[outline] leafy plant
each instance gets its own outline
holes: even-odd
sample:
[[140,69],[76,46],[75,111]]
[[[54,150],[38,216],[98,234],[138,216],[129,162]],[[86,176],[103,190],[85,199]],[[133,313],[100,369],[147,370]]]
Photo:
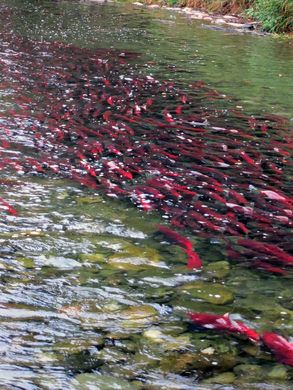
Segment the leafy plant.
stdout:
[[270,32],[293,32],[293,0],[230,0],[232,1],[224,0],[144,0],[148,4],[157,3],[162,4],[166,4],[170,6],[179,6],[183,7],[185,6],[197,9],[225,14],[242,14],[245,10],[247,15],[262,23],[263,30]]
[[270,32],[293,32],[293,0],[256,0],[255,1],[251,9],[248,10],[247,14],[253,17],[261,22],[264,30]]

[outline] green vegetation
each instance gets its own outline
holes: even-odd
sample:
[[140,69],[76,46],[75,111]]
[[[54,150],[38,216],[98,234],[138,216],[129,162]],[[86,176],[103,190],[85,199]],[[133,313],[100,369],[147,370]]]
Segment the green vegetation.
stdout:
[[248,10],[248,14],[261,22],[264,30],[271,32],[293,32],[293,0],[256,0],[253,6]]
[[224,0],[157,0],[159,1],[146,0],[147,3],[159,3],[166,4],[170,6],[185,6],[202,10],[224,14],[232,13],[242,14],[250,17],[260,22],[264,31],[280,33],[293,33],[293,0],[234,0],[230,1]]

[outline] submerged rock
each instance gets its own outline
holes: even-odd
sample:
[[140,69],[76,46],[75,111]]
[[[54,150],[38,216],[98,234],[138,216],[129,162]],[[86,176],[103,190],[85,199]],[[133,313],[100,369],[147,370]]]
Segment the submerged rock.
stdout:
[[141,305],[137,306],[133,306],[120,312],[120,316],[122,319],[122,327],[127,328],[143,328],[150,325],[158,320],[158,314],[159,314],[157,310],[151,306],[145,305]]
[[142,388],[136,383],[129,382],[123,379],[112,377],[114,376],[103,375],[91,373],[92,374],[82,374],[78,375],[73,379],[72,384],[73,388],[77,390],[91,390],[95,389],[104,390],[137,390]]
[[144,258],[148,258],[151,262],[159,262],[161,258],[160,254],[155,248],[143,246],[128,245],[123,248],[123,252],[129,255],[130,256],[139,256]]
[[190,352],[178,354],[170,354],[162,358],[160,365],[161,370],[165,372],[173,372],[179,374],[189,373],[192,370],[197,370],[204,371],[217,368],[222,369],[229,369],[235,366],[237,361],[235,356],[229,353],[221,354],[211,351],[206,354],[204,350],[200,352]]
[[220,305],[226,304],[232,302],[234,299],[233,293],[226,287],[220,284],[211,284],[205,283],[201,281],[197,281],[189,283],[183,285],[179,288],[182,292],[190,295],[191,297],[201,299],[205,301],[213,304]]
[[96,369],[103,365],[104,361],[101,357],[94,354],[89,350],[83,350],[76,353],[67,353],[60,357],[59,362],[65,367],[72,372],[88,372]]
[[47,257],[43,255],[38,256],[38,261],[42,266],[49,267],[55,267],[62,270],[68,270],[76,268],[79,268],[83,265],[74,259],[66,257],[60,256],[49,256]]
[[24,268],[31,269],[35,267],[35,263],[34,260],[26,257],[20,257],[22,258],[18,258],[17,260]]
[[117,253],[114,254],[108,257],[108,267],[115,269],[119,269],[127,271],[138,271],[150,269],[157,267],[161,268],[167,266],[162,262],[160,262],[160,254],[156,249],[152,248],[144,247],[121,243],[117,249]]
[[[205,371],[216,370],[226,371],[234,367],[237,363],[237,349],[232,345],[230,341],[220,338],[214,338],[208,339],[206,333],[191,333],[183,335],[188,337],[188,341],[191,345],[186,344],[187,350],[178,352],[173,350],[165,351],[165,355],[160,357],[160,368],[165,372],[171,372],[184,375],[189,373],[193,370]],[[154,336],[160,338],[160,335],[155,335]]]
[[258,382],[260,381],[267,382],[267,381],[279,383],[289,381],[292,377],[292,370],[288,367],[284,365],[278,364],[268,364],[260,366],[261,365],[245,364],[240,364],[234,368],[234,372],[237,376],[236,383],[252,383],[256,382],[256,377]]
[[[266,371],[266,375],[269,380],[276,381],[286,381],[290,379],[290,375],[288,367],[287,367],[283,365],[277,364],[264,371]],[[293,374],[291,369],[291,375]]]
[[174,291],[169,288],[165,287],[159,287],[155,288],[151,287],[145,290],[144,293],[146,299],[151,299],[151,300],[156,302],[157,303],[163,303],[168,302],[174,293]]
[[101,336],[96,335],[98,336],[97,337],[93,339],[80,339],[82,338],[66,340],[55,343],[53,347],[53,351],[55,351],[55,353],[66,354],[66,355],[75,354],[91,349],[93,347],[100,347],[104,345],[104,338]]
[[191,342],[190,335],[186,334],[175,337],[165,334],[159,327],[153,327],[143,332],[143,336],[151,341],[151,342],[156,343],[160,345],[160,349],[164,351],[181,350],[188,349],[186,348],[191,347]]
[[96,195],[95,196],[81,197],[79,196],[77,199],[78,204],[85,205],[89,205],[103,202],[103,200],[100,196]]
[[212,377],[203,381],[203,383],[210,384],[221,384],[225,385],[226,384],[233,384],[236,378],[235,374],[232,372],[225,372],[220,374],[219,374]]
[[238,380],[241,380],[242,383],[252,382],[259,381],[262,377],[262,370],[261,366],[257,365],[249,364],[239,364],[241,365],[237,365],[234,369],[234,373],[236,374]]
[[80,259],[84,262],[97,263],[104,263],[106,262],[106,258],[104,254],[98,253],[91,253],[89,254],[81,254],[79,255]]
[[148,269],[151,267],[158,267],[158,263],[154,263],[152,262],[147,258],[136,256],[130,256],[127,254],[121,253],[123,254],[116,254],[112,256],[108,259],[108,267],[115,269],[119,269],[127,271],[138,271]]
[[226,261],[216,261],[218,262],[213,262],[206,265],[204,269],[204,275],[205,275],[209,278],[222,279],[229,275],[230,270],[230,266],[228,262]]

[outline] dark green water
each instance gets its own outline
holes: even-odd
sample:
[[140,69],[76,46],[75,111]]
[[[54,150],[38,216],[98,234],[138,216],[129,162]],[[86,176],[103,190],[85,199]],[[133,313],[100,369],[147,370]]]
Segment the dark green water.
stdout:
[[[192,329],[186,317],[189,310],[223,314],[228,312],[261,331],[278,330],[288,337],[292,334],[292,278],[257,272],[226,261],[225,254],[216,242],[190,237],[204,261],[204,271],[191,273],[186,267],[186,254],[177,246],[168,244],[155,237],[155,225],[163,220],[157,213],[145,214],[121,202],[103,198],[97,193],[66,180],[38,178],[17,175],[2,167],[1,197],[9,201],[20,212],[18,217],[3,215],[0,224],[0,289],[0,389],[185,389],[289,389],[293,369],[277,363],[271,353],[244,340],[226,335]],[[293,50],[290,42],[276,38],[215,31],[203,27],[201,22],[189,21],[178,15],[167,12],[136,9],[130,6],[101,5],[88,2],[0,1],[0,7],[11,10],[13,32],[38,40],[57,40],[83,47],[116,49],[137,52],[140,56],[132,61],[138,72],[155,75],[158,79],[174,79],[187,89],[190,83],[199,79],[231,98],[229,104],[242,107],[245,112],[253,114],[263,112],[292,117],[293,100],[292,91]],[[9,106],[7,98],[9,91],[1,88],[0,112]],[[1,122],[1,137],[5,126]]]

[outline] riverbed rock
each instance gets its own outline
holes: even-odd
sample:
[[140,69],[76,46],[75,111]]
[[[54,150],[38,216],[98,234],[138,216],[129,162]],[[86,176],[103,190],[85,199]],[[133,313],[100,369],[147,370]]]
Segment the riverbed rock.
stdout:
[[189,352],[177,354],[169,354],[162,358],[160,365],[161,370],[165,372],[171,372],[179,374],[183,374],[189,372],[192,370],[202,370],[204,371],[217,368],[224,369],[230,369],[234,367],[236,363],[236,359],[234,355],[228,353],[220,354],[216,353]]
[[35,263],[33,259],[25,257],[20,257],[22,258],[17,258],[17,260],[24,268],[31,269],[35,267]]
[[160,262],[160,256],[159,252],[155,249],[146,247],[140,247],[133,245],[128,244],[122,246],[120,250],[116,253],[112,255],[108,258],[108,265],[110,268],[119,269],[127,271],[138,271],[148,269],[155,267],[161,267],[165,264]]
[[108,262],[108,266],[110,269],[114,269],[126,271],[139,271],[141,270],[149,267],[146,263],[145,265],[145,260],[138,257],[131,257],[121,254],[123,255],[115,255],[110,257]]
[[241,365],[237,365],[234,369],[234,373],[236,374],[237,378],[237,379],[241,381],[241,383],[255,382],[257,377],[258,382],[262,377],[262,370],[261,366],[252,364],[239,364]]
[[164,333],[168,335],[174,336],[178,336],[182,334],[182,333],[186,333],[187,329],[187,324],[183,322],[180,320],[176,321],[171,321],[167,323],[163,323],[161,324],[161,328]]
[[53,347],[53,351],[55,351],[55,353],[68,355],[73,354],[77,354],[83,351],[89,350],[90,348],[95,347],[102,347],[104,344],[104,338],[101,336],[97,335],[97,337],[90,339],[80,339],[82,338],[65,340],[56,342]]
[[38,262],[41,266],[46,267],[55,267],[62,270],[70,270],[75,268],[79,268],[82,266],[79,262],[72,258],[60,256],[50,256],[40,255],[38,258]]
[[76,376],[72,382],[73,388],[77,390],[91,390],[95,389],[102,390],[138,390],[140,387],[136,383],[132,383],[120,378],[116,378],[112,376],[91,373],[89,374],[81,374]]
[[152,287],[145,289],[144,293],[145,297],[145,299],[149,299],[156,302],[157,303],[164,303],[168,302],[174,293],[174,290],[170,290],[172,289],[165,287],[161,287],[153,288],[155,287]]
[[209,278],[222,279],[226,277],[229,274],[230,270],[230,264],[226,261],[216,261],[218,262],[213,262],[206,265],[204,269],[204,275],[208,277]]
[[127,271],[139,271],[148,269],[156,267],[165,267],[165,264],[150,260],[148,257],[138,256],[129,255],[128,253],[119,253],[109,257],[108,262],[108,267],[114,269],[119,269]]
[[[191,299],[189,295],[185,294],[177,295],[170,300],[169,304],[175,309],[179,311],[186,317],[186,312],[190,311],[195,312],[208,312],[216,314],[223,314],[223,309],[221,305],[217,304],[210,303],[206,301],[197,299]],[[232,306],[227,304],[225,307],[225,311],[230,311],[233,309]]]
[[127,254],[130,256],[139,256],[144,258],[148,258],[151,262],[159,262],[161,258],[160,253],[154,248],[145,246],[141,246],[131,245],[130,244],[123,247],[122,252]]
[[214,284],[209,283],[205,283],[201,281],[195,281],[183,285],[179,287],[182,292],[191,296],[191,297],[201,299],[207,302],[218,305],[223,305],[228,303],[233,302],[234,298],[232,291],[223,285],[214,283]]
[[159,314],[157,310],[151,306],[147,305],[141,305],[137,306],[133,306],[124,310],[120,314],[120,318],[122,318],[122,328],[143,328],[150,325],[158,320],[158,314]]
[[203,383],[210,384],[221,384],[225,385],[226,384],[233,384],[236,378],[235,374],[232,372],[225,372],[220,374],[219,374],[207,379],[203,381]]
[[160,345],[160,349],[163,351],[182,350],[186,349],[191,346],[191,342],[190,335],[186,334],[175,337],[165,334],[159,327],[151,327],[143,333],[143,337],[147,338],[149,341]]
[[103,202],[103,201],[102,197],[101,197],[97,195],[93,196],[81,197],[82,196],[77,197],[77,203],[83,205],[90,205]]
[[266,376],[269,380],[274,381],[286,381],[290,379],[290,376],[288,367],[285,366],[280,364],[277,364],[269,368],[265,369]]
[[218,369],[219,370],[229,370],[237,364],[237,349],[232,345],[230,341],[219,337],[208,340],[206,333],[189,333],[191,346],[188,346],[188,351],[180,351],[180,353],[173,351],[165,351],[165,356],[161,357],[160,368],[165,372],[172,372],[178,374],[183,374],[192,370],[198,370],[202,371]]
[[105,263],[106,261],[106,257],[104,254],[98,253],[91,253],[87,254],[80,254],[79,257],[83,262],[96,263]]

